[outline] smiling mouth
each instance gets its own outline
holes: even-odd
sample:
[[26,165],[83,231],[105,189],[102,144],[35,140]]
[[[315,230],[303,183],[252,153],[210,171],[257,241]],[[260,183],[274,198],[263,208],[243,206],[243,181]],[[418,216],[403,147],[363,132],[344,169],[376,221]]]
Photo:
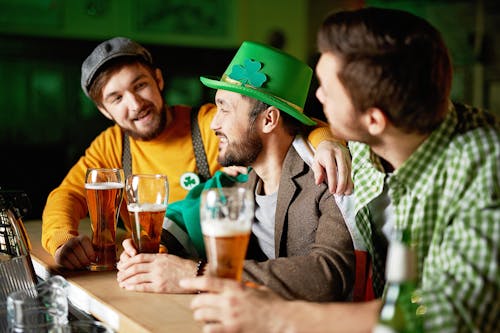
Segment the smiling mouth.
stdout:
[[218,137],[220,145],[221,144],[227,144],[228,140],[226,136],[220,132],[215,132],[215,135]]
[[138,114],[137,117],[136,117],[131,120],[135,121],[139,121],[146,117],[151,113],[150,110],[145,110],[147,111],[144,111]]

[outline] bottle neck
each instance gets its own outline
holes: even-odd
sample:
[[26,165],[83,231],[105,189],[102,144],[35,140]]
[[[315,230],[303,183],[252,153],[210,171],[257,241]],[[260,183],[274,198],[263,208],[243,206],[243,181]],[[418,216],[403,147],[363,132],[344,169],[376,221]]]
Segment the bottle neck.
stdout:
[[412,248],[411,248],[402,242],[398,241],[394,241],[390,243],[388,250],[386,265],[386,281],[389,283],[402,283],[408,281],[416,282],[417,278],[416,255]]

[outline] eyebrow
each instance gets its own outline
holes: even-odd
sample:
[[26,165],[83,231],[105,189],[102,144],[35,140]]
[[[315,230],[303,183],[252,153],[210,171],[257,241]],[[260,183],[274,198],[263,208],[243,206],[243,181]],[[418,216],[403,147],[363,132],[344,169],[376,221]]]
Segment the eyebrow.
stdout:
[[215,99],[216,105],[227,108],[235,109],[237,107],[231,103],[226,99],[221,98],[217,98]]
[[[117,91],[113,91],[104,96],[103,101],[108,101],[110,98],[115,96],[119,94],[119,92]],[[132,80],[130,84],[132,85],[136,83],[138,81],[148,76],[145,74],[140,74]]]
[[219,105],[223,106],[227,104],[225,100],[220,98],[216,98],[215,101],[217,105],[221,104]]

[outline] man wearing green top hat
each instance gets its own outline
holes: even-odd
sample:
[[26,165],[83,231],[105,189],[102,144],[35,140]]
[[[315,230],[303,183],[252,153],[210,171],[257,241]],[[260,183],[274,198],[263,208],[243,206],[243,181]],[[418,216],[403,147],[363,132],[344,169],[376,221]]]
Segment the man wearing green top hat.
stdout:
[[[240,165],[252,167],[246,185],[255,192],[255,218],[243,274],[243,280],[266,286],[288,299],[302,299],[320,301],[340,300],[349,298],[354,278],[354,255],[351,237],[333,196],[325,184],[315,185],[313,172],[310,166],[312,152],[302,135],[306,126],[315,125],[314,121],[304,114],[304,106],[312,75],[312,69],[297,59],[276,49],[249,41],[243,43],[225,72],[220,79],[201,77],[202,84],[217,90],[215,101],[218,108],[210,126],[219,139],[219,163],[224,166]],[[130,290],[166,292],[179,292],[178,278],[195,276],[201,273],[196,261],[173,255],[174,247],[168,246],[169,254],[137,254],[131,240],[126,240],[118,267],[118,281],[121,287]],[[180,242],[188,236],[191,244],[184,247],[192,249],[200,257],[205,256],[200,231],[197,199],[203,183],[190,192],[185,200],[171,204],[167,213],[174,221],[166,226],[172,238]],[[214,177],[226,185],[243,177],[232,179],[219,173]],[[172,209],[177,210],[178,214],[170,214]]]

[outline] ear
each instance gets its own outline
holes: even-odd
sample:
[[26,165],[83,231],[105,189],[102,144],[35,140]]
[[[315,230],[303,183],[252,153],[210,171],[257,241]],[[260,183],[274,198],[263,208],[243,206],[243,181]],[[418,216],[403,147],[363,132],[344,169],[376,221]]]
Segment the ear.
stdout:
[[164,86],[164,82],[162,73],[160,69],[158,68],[156,69],[155,70],[155,79],[158,85],[160,91],[163,91]]
[[105,108],[101,106],[97,106],[98,110],[107,118],[108,118],[108,119],[113,121],[113,119],[111,115]]
[[373,136],[377,136],[381,134],[388,126],[389,120],[383,111],[378,108],[372,107],[367,110],[363,115],[365,126],[369,133]]
[[278,125],[280,117],[280,112],[277,108],[273,106],[269,106],[268,108],[261,113],[262,132],[265,133],[269,133],[273,131]]

